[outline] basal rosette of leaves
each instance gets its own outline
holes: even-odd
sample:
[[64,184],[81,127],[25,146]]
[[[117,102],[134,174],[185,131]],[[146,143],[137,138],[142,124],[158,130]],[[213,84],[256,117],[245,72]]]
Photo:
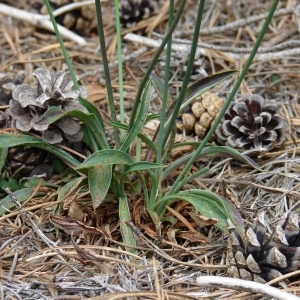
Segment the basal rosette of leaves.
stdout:
[[254,149],[262,151],[266,151],[278,148],[284,143],[285,139],[284,129],[285,123],[284,119],[279,114],[278,107],[271,105],[265,105],[265,101],[259,94],[245,94],[239,102],[231,104],[231,105],[225,114],[223,120],[218,127],[216,131],[218,142],[223,145],[227,145],[234,148],[239,148],[247,150]]
[[26,84],[18,85],[13,91],[12,95],[13,99],[10,100],[10,106],[9,113],[16,122],[16,128],[24,132],[28,132],[33,130],[41,132],[43,141],[52,144],[56,144],[61,143],[64,139],[70,142],[78,142],[82,140],[83,134],[79,121],[72,117],[66,116],[51,124],[45,123],[39,123],[44,113],[49,109],[53,107],[59,108],[65,112],[77,110],[87,113],[87,109],[79,103],[79,94],[83,97],[87,97],[87,92],[85,88],[80,85],[80,91],[75,90],[74,85],[69,72],[61,71],[57,73],[51,73],[48,69],[37,68],[33,74],[37,80],[37,85],[33,86]]

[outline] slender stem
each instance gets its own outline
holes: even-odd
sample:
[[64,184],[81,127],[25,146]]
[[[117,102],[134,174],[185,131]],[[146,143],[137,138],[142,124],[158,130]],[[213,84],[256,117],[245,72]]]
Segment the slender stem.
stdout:
[[[103,66],[103,68],[105,76],[106,85],[108,98],[111,117],[112,121],[116,121],[116,116],[114,102],[109,69],[105,42],[105,37],[103,28],[102,15],[100,0],[95,0],[96,9],[97,13],[98,33],[99,37],[101,54]],[[118,132],[118,128],[114,127],[114,138],[117,145],[120,145],[120,140]]]
[[[166,57],[166,63],[165,67],[164,84],[163,97],[161,110],[161,114],[159,131],[158,138],[156,162],[158,163],[162,163],[163,140],[166,115],[167,104],[168,94],[168,88],[169,78],[170,68],[172,40],[172,35],[171,35],[168,42],[167,46]],[[173,20],[174,8],[174,0],[170,0],[169,17],[168,24],[168,28],[170,28],[172,24]],[[162,172],[158,168],[157,172]]]
[[191,72],[192,74],[192,69],[194,64],[194,60],[198,44],[199,35],[203,12],[204,8],[205,0],[200,0],[196,22],[194,31],[192,44],[186,71],[181,89],[173,112],[166,128],[164,137],[163,144],[166,144],[168,138],[174,125],[182,103],[184,99],[186,91],[190,78]]
[[182,14],[186,3],[186,0],[182,0],[178,9],[177,14],[172,25],[168,31],[160,46],[157,50],[152,59],[149,66],[142,79],[138,90],[135,98],[134,105],[132,109],[131,116],[129,124],[129,130],[131,129],[133,125],[135,120],[135,116],[140,102],[141,100],[141,96],[144,88],[153,69],[159,57],[163,51],[169,39],[177,25]]
[[[122,54],[121,33],[120,17],[119,10],[119,0],[114,0],[115,16],[116,26],[117,46],[118,67],[119,87],[119,94],[120,100],[119,98],[120,106],[120,120],[123,125],[125,121],[124,112],[124,99],[123,78],[123,71]],[[125,136],[125,132],[124,130],[120,130],[121,140],[123,140]]]
[[187,172],[189,171],[192,165],[196,158],[201,152],[215,131],[222,118],[229,106],[232,100],[244,78],[253,60],[267,30],[272,18],[278,4],[279,0],[274,0],[267,17],[250,54],[248,60],[247,60],[243,69],[226,101],[224,106],[221,110],[213,125],[205,137],[200,145],[194,153],[191,158],[177,178],[172,186],[166,195],[170,195],[182,189],[183,184],[182,180]]
[[66,63],[75,88],[77,90],[79,90],[79,86],[77,80],[77,78],[75,74],[69,57],[63,41],[62,37],[60,33],[53,14],[50,4],[48,0],[44,0],[44,5],[45,3],[48,13],[48,14],[52,23],[55,33],[64,57]]

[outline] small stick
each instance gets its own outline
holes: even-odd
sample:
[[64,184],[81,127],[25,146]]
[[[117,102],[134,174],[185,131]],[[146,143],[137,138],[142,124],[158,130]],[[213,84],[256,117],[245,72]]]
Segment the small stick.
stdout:
[[9,188],[5,188],[5,192],[8,194],[12,201],[16,206],[21,216],[31,225],[32,229],[41,239],[49,248],[55,251],[63,262],[75,272],[81,276],[81,272],[69,264],[67,262],[61,255],[65,255],[61,249],[57,249],[56,244],[46,237],[44,234],[38,227],[33,220],[30,214],[25,210],[24,210],[22,206],[16,197]]
[[[27,22],[32,25],[41,28],[54,32],[53,26],[51,22],[48,18],[47,15],[41,15],[28,12],[4,4],[0,4],[0,9],[1,13],[12,17],[13,18],[21,20]],[[62,26],[58,24],[57,25],[62,36],[67,39],[72,40],[76,42],[80,45],[83,46],[87,44],[87,42],[81,37],[73,32]]]
[[254,293],[264,294],[275,298],[279,300],[300,300],[300,298],[292,294],[279,289],[274,287],[269,286],[264,284],[251,281],[241,280],[243,279],[230,278],[218,276],[199,276],[196,281],[199,286],[203,287],[216,288],[216,287],[221,288],[227,288],[237,290],[246,291]]
[[[258,53],[255,57],[255,61],[265,61],[269,60],[280,59],[287,56],[295,56],[300,54],[300,50],[299,46],[294,48],[270,53]],[[129,33],[124,36],[124,39],[132,42],[136,42],[146,46],[154,48],[158,48],[161,43],[161,39],[156,40],[146,37],[131,33]],[[227,60],[230,59],[233,61],[235,60],[246,59],[248,58],[249,54],[238,53],[228,52],[222,52],[227,58]],[[179,52],[183,52],[185,53],[190,51],[191,46],[184,44],[172,43],[172,51]],[[197,55],[200,54],[204,56],[208,56],[208,50],[202,47],[197,47]]]

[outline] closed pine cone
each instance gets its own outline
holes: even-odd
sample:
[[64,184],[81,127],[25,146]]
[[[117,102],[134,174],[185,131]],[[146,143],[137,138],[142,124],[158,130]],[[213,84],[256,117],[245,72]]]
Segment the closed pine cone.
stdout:
[[257,217],[252,228],[247,229],[245,237],[241,237],[233,225],[229,223],[229,228],[230,234],[228,242],[227,261],[228,267],[227,276],[260,282],[269,281],[283,274],[297,270],[300,265],[300,218],[298,214],[288,214],[285,220],[279,222],[272,232],[267,233],[267,225],[265,213],[261,212]]
[[196,98],[191,105],[187,107],[183,113],[177,118],[176,126],[179,131],[184,131],[188,134],[195,135],[202,139],[204,138],[217,116],[224,104],[224,99],[219,97],[215,93],[207,92],[202,95]]

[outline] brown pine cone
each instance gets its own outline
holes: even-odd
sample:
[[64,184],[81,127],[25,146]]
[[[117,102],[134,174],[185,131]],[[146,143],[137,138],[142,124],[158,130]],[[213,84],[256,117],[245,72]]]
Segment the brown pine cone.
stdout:
[[255,149],[262,151],[280,147],[285,141],[284,127],[285,123],[283,118],[278,113],[278,107],[269,105],[265,106],[265,100],[260,95],[254,94],[245,94],[239,102],[231,104],[222,121],[216,130],[217,140],[222,145],[227,145],[234,148],[241,148],[246,150]]

